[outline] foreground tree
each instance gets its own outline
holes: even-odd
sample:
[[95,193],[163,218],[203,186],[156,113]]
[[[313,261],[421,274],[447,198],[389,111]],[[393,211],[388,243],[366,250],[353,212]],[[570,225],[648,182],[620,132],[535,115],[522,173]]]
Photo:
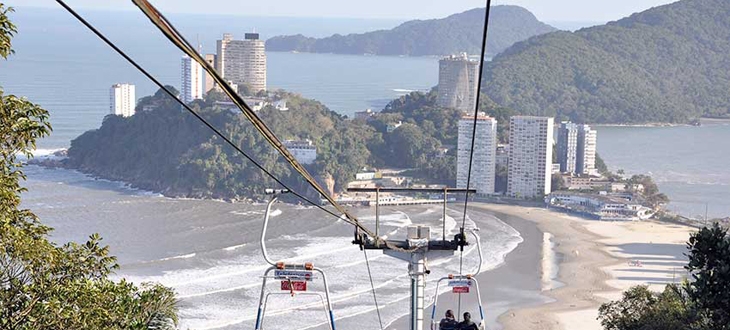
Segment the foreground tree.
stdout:
[[668,285],[663,293],[655,293],[642,286],[632,288],[624,293],[621,300],[603,304],[599,310],[599,319],[606,330],[650,330],[677,329],[700,330],[730,330],[730,238],[727,231],[716,223],[710,228],[704,228],[692,235],[687,243],[689,262],[686,267],[693,279],[680,285]]
[[[0,89],[0,329],[173,329],[177,321],[176,301],[173,291],[160,285],[144,284],[140,288],[123,280],[118,283],[107,278],[117,266],[114,257],[108,255],[108,247],[101,245],[101,238],[95,234],[84,244],[69,243],[60,247],[49,241],[48,236],[52,229],[40,223],[38,217],[29,210],[20,208],[21,194],[25,189],[20,184],[25,177],[22,171],[22,157],[31,158],[38,139],[48,135],[52,128],[48,121],[49,115],[47,111],[27,100],[13,95],[6,95]],[[3,59],[12,53],[10,41],[17,30],[6,15],[13,11],[0,2],[0,55]]]

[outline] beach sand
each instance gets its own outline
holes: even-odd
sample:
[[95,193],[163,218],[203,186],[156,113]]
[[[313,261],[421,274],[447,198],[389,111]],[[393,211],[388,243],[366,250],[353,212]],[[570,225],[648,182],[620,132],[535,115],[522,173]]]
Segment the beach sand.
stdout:
[[521,218],[535,223],[540,231],[551,234],[555,243],[555,249],[560,256],[558,279],[565,286],[545,292],[554,302],[537,306],[511,310],[501,316],[499,321],[507,330],[538,329],[595,330],[602,329],[598,320],[598,307],[603,303],[620,298],[622,291],[636,285],[649,285],[652,290],[662,290],[666,284],[680,281],[686,274],[682,268],[686,263],[685,244],[694,228],[652,221],[638,222],[604,222],[579,218],[545,209],[503,205],[473,204],[477,208]]

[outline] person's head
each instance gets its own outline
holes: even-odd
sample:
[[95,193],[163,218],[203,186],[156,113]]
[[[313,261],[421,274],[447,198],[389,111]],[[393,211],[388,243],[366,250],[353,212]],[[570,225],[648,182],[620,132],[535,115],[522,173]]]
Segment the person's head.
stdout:
[[454,318],[454,314],[452,310],[447,310],[445,314],[446,319],[447,318],[451,318],[452,319]]
[[471,316],[469,312],[465,312],[463,315],[463,319],[466,321],[470,321],[471,320]]

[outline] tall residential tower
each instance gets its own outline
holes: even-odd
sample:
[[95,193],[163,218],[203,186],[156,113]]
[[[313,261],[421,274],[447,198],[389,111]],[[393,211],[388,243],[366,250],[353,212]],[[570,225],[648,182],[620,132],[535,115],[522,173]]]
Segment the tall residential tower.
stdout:
[[512,197],[523,198],[540,198],[551,192],[552,158],[554,119],[546,117],[520,116],[515,116],[510,118],[510,143],[507,194]]
[[124,117],[129,117],[135,114],[136,99],[135,92],[135,85],[129,84],[113,84],[110,90],[110,113],[116,115],[120,115]]
[[[493,118],[481,114],[476,118],[477,122],[474,146],[470,187],[476,189],[478,194],[493,194],[495,191],[495,158],[497,146],[497,121]],[[458,134],[457,175],[457,188],[467,188],[468,174],[470,162],[471,148],[474,120],[474,116],[465,116],[459,121]]]
[[181,84],[180,97],[183,102],[189,103],[197,99],[203,99],[204,93],[204,76],[202,66],[187,55],[183,55],[181,62]]
[[246,33],[243,41],[233,39],[233,35],[228,33],[223,35],[223,39],[217,41],[217,63],[216,67],[221,75],[228,81],[238,85],[248,85],[252,93],[256,93],[262,90],[266,90],[267,79],[266,78],[266,60],[265,45],[264,41],[260,40],[258,33]]
[[579,125],[568,122],[562,122],[558,132],[558,142],[557,147],[558,153],[557,157],[560,164],[560,172],[570,174],[595,174],[596,170],[595,165],[596,154],[597,132],[587,125]]
[[478,81],[479,61],[475,61],[469,60],[466,52],[459,55],[452,55],[444,58],[439,61],[439,73],[438,96],[437,102],[439,106],[458,109],[467,111],[475,109],[478,90]]

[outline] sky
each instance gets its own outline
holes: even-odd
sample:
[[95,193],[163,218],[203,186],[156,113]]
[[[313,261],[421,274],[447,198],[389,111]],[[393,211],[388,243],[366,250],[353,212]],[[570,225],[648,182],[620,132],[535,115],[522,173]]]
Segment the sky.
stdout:
[[[152,0],[151,2],[164,12],[218,14],[237,14],[243,16],[328,17],[407,19],[418,18],[422,19],[443,17],[458,12],[485,5],[486,0],[368,0],[364,1],[340,0],[175,0]],[[573,21],[602,23],[622,18],[634,13],[656,6],[674,2],[674,0],[493,0],[492,5],[512,4],[524,7],[533,12],[541,21]],[[75,8],[119,10],[130,10],[134,8],[130,0],[66,0],[67,4]],[[10,6],[58,7],[54,0],[0,0]]]

